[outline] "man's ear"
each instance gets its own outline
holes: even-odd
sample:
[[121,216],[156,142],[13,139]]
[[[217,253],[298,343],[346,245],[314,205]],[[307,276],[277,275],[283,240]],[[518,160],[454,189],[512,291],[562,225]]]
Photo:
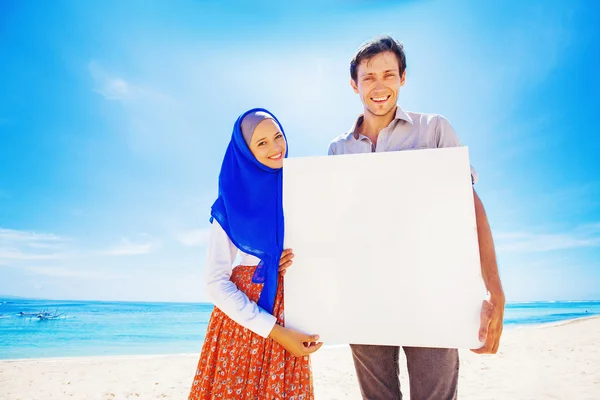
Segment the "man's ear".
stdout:
[[358,88],[356,82],[351,77],[350,82],[350,83],[354,91],[354,92],[358,94],[359,92],[358,93]]

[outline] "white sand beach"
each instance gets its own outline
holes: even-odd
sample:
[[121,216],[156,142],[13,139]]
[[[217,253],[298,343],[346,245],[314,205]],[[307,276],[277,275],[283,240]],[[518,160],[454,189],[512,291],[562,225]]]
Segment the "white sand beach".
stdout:
[[[594,317],[547,326],[520,328],[505,332],[498,355],[479,356],[468,351],[461,351],[459,399],[473,400],[500,399],[523,400],[555,399],[600,400],[600,318]],[[198,358],[198,354],[186,355],[107,357],[0,361],[0,400],[74,399],[90,400],[101,399],[186,399]],[[361,399],[355,375],[349,347],[323,349],[313,356],[316,399]],[[405,365],[401,365],[401,381],[405,398],[410,399]]]

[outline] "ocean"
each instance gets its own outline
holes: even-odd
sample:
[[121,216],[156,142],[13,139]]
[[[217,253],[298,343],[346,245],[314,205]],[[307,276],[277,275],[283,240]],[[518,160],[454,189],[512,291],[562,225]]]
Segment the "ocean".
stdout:
[[[0,359],[20,359],[54,357],[169,354],[200,353],[207,325],[213,305],[204,303],[151,303],[9,299],[0,299]],[[508,303],[505,312],[505,326],[506,330],[520,326],[551,323],[600,314],[600,301],[582,301],[578,302],[548,302]],[[41,319],[36,315],[45,312],[59,316],[52,319]]]

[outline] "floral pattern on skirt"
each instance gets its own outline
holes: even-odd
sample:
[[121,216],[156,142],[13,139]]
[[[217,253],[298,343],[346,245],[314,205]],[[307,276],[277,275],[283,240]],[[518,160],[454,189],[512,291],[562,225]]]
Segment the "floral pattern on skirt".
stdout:
[[[188,400],[227,399],[269,399],[314,400],[311,366],[309,356],[295,357],[272,339],[262,337],[235,322],[219,309],[215,307],[211,315],[200,358]],[[253,301],[257,302],[263,285],[251,283],[256,266],[238,266],[233,269],[231,281]],[[280,275],[273,313],[277,318],[277,323],[283,326],[283,277]]]

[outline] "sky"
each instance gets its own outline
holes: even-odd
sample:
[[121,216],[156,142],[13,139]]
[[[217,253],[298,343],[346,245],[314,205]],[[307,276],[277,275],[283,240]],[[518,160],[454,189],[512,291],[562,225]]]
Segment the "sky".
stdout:
[[442,114],[451,122],[480,176],[476,189],[486,208],[495,242],[500,273],[508,301],[600,299],[600,134],[597,123],[600,86],[600,2],[593,1],[337,1],[271,2],[177,1],[0,1],[0,294],[41,298],[140,301],[207,301],[202,279],[208,235],[210,207],[216,196],[218,172],[234,121],[246,108],[265,107],[278,117],[287,133],[291,157],[326,155],[329,142],[349,129],[363,107],[349,85],[349,62],[359,44],[375,36],[388,33],[404,44],[407,57],[407,80],[399,95],[399,105],[406,110]]

